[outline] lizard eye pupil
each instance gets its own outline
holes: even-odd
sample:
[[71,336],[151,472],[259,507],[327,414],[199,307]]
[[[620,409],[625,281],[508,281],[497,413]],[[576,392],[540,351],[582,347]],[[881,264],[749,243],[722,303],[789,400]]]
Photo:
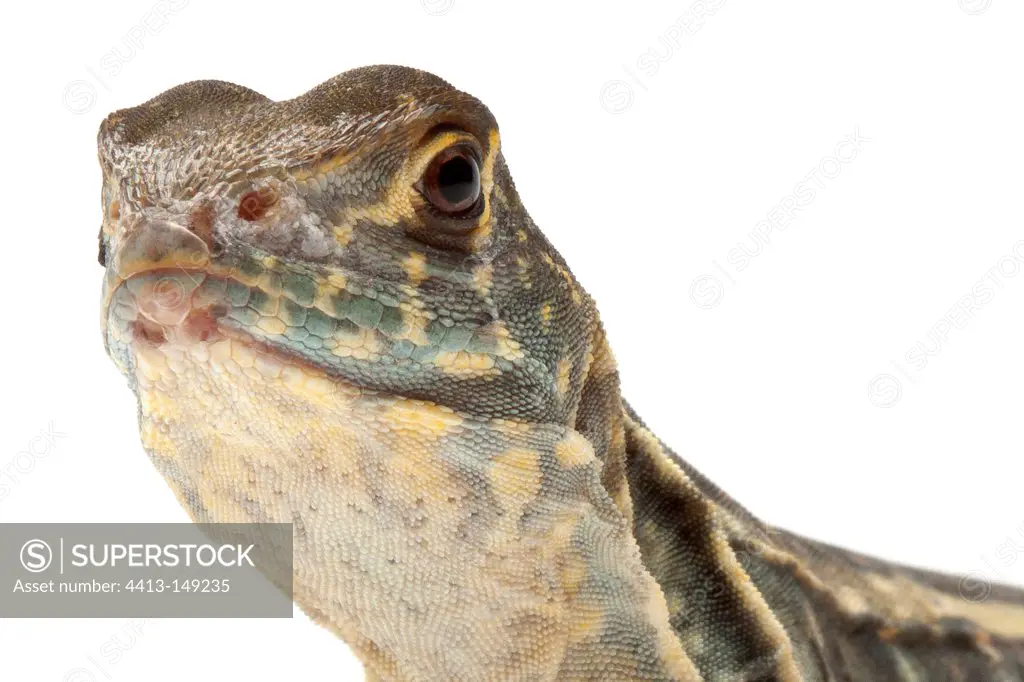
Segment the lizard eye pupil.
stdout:
[[423,192],[426,198],[436,209],[445,214],[457,216],[472,209],[479,201],[481,190],[480,170],[475,154],[467,147],[456,146],[442,151],[431,161],[423,180]]

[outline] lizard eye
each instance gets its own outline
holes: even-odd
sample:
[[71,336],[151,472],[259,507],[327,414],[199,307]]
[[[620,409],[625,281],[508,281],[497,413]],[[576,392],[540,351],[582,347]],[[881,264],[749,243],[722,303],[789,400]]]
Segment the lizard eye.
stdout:
[[480,168],[477,156],[472,147],[463,144],[449,147],[436,155],[430,163],[421,181],[420,190],[429,203],[437,210],[448,217],[461,217],[470,212],[478,204],[481,194]]

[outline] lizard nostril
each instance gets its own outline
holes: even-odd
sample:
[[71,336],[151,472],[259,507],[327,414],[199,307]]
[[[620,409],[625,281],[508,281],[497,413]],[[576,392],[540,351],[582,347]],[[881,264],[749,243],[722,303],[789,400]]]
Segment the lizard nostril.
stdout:
[[259,220],[265,216],[268,212],[277,202],[278,198],[276,193],[273,189],[267,188],[248,192],[242,196],[239,203],[238,212],[239,218],[251,222]]

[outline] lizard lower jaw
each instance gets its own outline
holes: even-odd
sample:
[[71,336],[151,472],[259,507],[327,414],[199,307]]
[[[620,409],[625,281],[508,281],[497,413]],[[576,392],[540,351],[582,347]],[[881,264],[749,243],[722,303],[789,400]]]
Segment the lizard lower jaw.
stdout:
[[159,270],[135,275],[121,282],[111,293],[106,309],[107,333],[124,342],[163,343],[173,342],[183,345],[198,341],[212,340],[219,335],[219,321],[226,313],[227,308],[221,301],[205,296],[201,286],[208,277],[204,272],[180,270]]
[[200,346],[205,347],[230,337],[234,342],[252,346],[255,352],[270,355],[272,350],[264,347],[236,323],[229,328],[221,322],[231,308],[221,295],[225,287],[224,281],[200,271],[177,268],[156,270],[133,275],[122,281],[116,281],[107,294],[103,317],[104,339],[108,353],[123,374],[138,381],[138,361],[140,354],[157,348],[199,351]]
[[[233,304],[229,293],[233,279],[202,271],[177,268],[138,273],[116,284],[108,294],[104,316],[105,341],[108,353],[123,374],[136,383],[146,383],[145,364],[157,361],[160,356],[180,357],[183,353],[201,362],[231,354],[273,375],[287,366],[316,374],[321,373],[312,364],[276,346],[260,329],[267,324],[267,319],[260,318],[252,325],[253,310]],[[346,394],[356,390],[338,377],[333,377],[333,391]]]

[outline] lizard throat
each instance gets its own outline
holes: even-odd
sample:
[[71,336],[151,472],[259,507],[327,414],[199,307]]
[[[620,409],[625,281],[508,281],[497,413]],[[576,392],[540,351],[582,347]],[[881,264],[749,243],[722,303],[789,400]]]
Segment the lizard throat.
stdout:
[[[563,425],[472,418],[431,402],[357,388],[266,344],[258,335],[259,321],[239,325],[240,309],[231,298],[232,282],[204,273],[160,270],[133,276],[110,292],[107,333],[112,354],[133,376],[140,407],[140,430],[145,450],[191,517],[198,522],[291,522],[295,533],[294,595],[298,605],[322,619],[378,670],[418,671],[431,679],[478,679],[493,671],[536,680],[591,664],[625,666],[624,679],[694,679],[679,645],[668,629],[668,614],[657,586],[643,568],[628,523],[601,482],[602,465],[587,437]],[[486,651],[461,645],[453,655],[451,643],[481,640],[497,643]],[[537,652],[524,664],[521,651]]]

